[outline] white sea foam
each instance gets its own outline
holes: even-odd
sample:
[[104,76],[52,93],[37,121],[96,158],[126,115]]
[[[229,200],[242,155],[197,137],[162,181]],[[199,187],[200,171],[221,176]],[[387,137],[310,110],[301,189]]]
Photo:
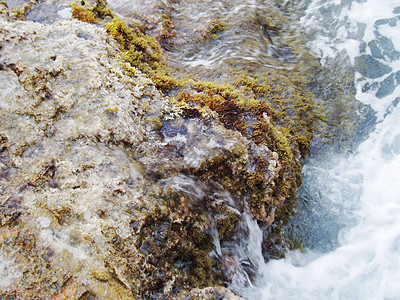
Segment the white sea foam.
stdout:
[[[345,52],[353,65],[355,61],[355,58],[363,54],[360,49],[365,45],[364,53],[368,55],[372,54],[368,44],[371,42],[375,42],[381,38],[391,40],[394,46],[394,50],[400,51],[400,38],[398,32],[400,32],[400,20],[396,19],[400,14],[394,12],[395,7],[400,4],[393,0],[385,1],[376,0],[360,1],[351,1],[341,2],[329,0],[322,1],[313,1],[308,8],[306,14],[302,17],[301,22],[306,30],[312,37],[311,47],[317,55],[320,55],[323,61],[329,58],[334,58],[340,53]],[[356,98],[362,102],[371,106],[377,113],[378,120],[382,120],[386,110],[390,107],[395,96],[400,96],[400,88],[398,87],[388,96],[384,96],[378,101],[376,101],[376,90],[363,91],[363,87],[367,83],[371,85],[375,82],[379,85],[385,79],[394,73],[400,70],[400,58],[395,58],[384,55],[378,61],[392,68],[392,72],[376,79],[367,79],[357,72],[355,78],[357,94]],[[377,25],[374,21],[392,20],[386,24],[381,24]]]

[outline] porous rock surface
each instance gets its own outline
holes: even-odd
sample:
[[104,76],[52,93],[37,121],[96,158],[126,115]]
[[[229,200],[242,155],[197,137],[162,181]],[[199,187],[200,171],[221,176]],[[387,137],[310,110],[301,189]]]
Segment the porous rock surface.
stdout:
[[246,208],[245,200],[230,194],[213,173],[230,175],[255,172],[256,161],[263,160],[266,167],[263,181],[272,187],[280,167],[277,154],[244,138],[240,133],[226,129],[210,112],[196,112],[182,107],[156,90],[148,78],[122,61],[115,46],[101,27],[73,20],[44,25],[28,21],[14,21],[4,12],[0,19],[0,239],[0,296],[15,296],[25,299],[136,299],[172,296],[177,299],[240,299],[221,285],[230,281],[235,272],[225,272],[230,258],[214,248],[225,240],[231,240]]

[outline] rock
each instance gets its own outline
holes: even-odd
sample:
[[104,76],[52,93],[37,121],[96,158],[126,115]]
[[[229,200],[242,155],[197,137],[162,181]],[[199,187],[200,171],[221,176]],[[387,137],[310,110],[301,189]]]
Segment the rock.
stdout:
[[0,221],[1,267],[13,271],[3,277],[1,297],[42,298],[56,297],[73,299],[96,297],[100,299],[129,299],[148,298],[159,295],[188,295],[192,297],[238,299],[232,292],[222,287],[200,288],[220,285],[224,281],[215,269],[219,258],[209,256],[215,242],[213,233],[220,231],[227,240],[234,234],[236,221],[244,212],[245,202],[237,195],[232,196],[222,183],[229,184],[228,178],[219,183],[217,175],[252,174],[259,161],[271,168],[263,180],[273,187],[280,165],[277,155],[264,146],[258,146],[235,131],[228,130],[209,112],[200,112],[193,108],[183,108],[159,92],[145,75],[125,63],[121,58],[116,47],[102,28],[77,21],[60,21],[47,25],[26,21],[13,21],[3,14],[0,19],[1,90],[0,123],[1,148],[0,207],[3,216]]
[[[146,135],[146,124],[133,116],[143,114],[142,106],[150,104],[145,99],[139,100],[141,93],[138,88],[145,89],[150,82],[140,74],[135,78],[125,76],[122,62],[116,56],[116,49],[109,45],[105,30],[74,21],[58,22],[50,27],[30,22],[12,22],[3,17],[0,21],[1,66],[2,84],[9,86],[2,93],[0,132],[3,138],[1,160],[2,179],[0,183],[2,211],[7,218],[2,218],[0,232],[2,244],[2,256],[7,257],[9,268],[15,270],[13,283],[2,289],[3,295],[16,296],[21,298],[58,296],[69,298],[84,295],[103,295],[107,298],[132,297],[131,286],[135,281],[128,281],[126,261],[113,251],[110,228],[118,228],[120,236],[129,237],[131,216],[123,211],[125,203],[114,204],[112,194],[122,193],[128,181],[136,186],[125,192],[131,199],[131,206],[140,201],[141,176],[138,164],[113,142],[124,141],[132,147],[142,142]],[[130,251],[130,259],[136,259],[129,272],[140,272],[144,255],[134,247]],[[83,33],[90,38],[84,40],[78,36]],[[135,217],[139,220],[145,216],[138,213]]]
[[378,78],[388,73],[392,70],[392,68],[378,61],[371,56],[371,55],[364,54],[355,58],[355,67],[358,72],[365,77],[373,79]]
[[[161,66],[161,48],[154,40],[130,27],[107,10],[107,16],[111,21],[104,30],[97,18],[106,4],[98,0],[94,6],[74,7],[72,13],[97,24],[89,24],[74,20],[59,20],[58,10],[66,6],[51,4],[49,18],[43,18],[40,8],[47,8],[43,1],[27,17],[43,23],[13,20],[6,11],[0,17],[0,88],[2,101],[0,105],[0,242],[0,269],[13,270],[3,278],[0,297],[39,298],[68,298],[131,299],[164,298],[241,299],[224,287],[242,268],[233,250],[239,237],[247,238],[242,225],[250,215],[266,228],[275,228],[265,240],[281,242],[279,229],[295,204],[295,191],[301,181],[301,157],[306,156],[311,138],[310,98],[302,76],[272,69],[264,73],[261,82],[249,76],[243,77],[236,83],[238,90],[231,85],[189,80],[181,90],[167,95],[157,89],[157,84],[135,67],[135,52],[130,48],[145,41],[154,46],[142,49],[148,60],[142,67],[143,72],[154,65]],[[153,72],[152,77],[163,81],[158,72]],[[129,39],[133,40],[122,49],[121,43]],[[125,62],[127,50],[132,64]]]
[[372,40],[374,41],[369,42],[368,45],[370,48],[372,56],[377,59],[382,59],[384,58],[382,54],[382,52],[378,46],[376,41]]
[[396,87],[395,82],[395,74],[391,74],[391,75],[384,79],[380,84],[380,86],[377,92],[376,91],[376,96],[381,99],[382,98],[389,95],[393,92]]

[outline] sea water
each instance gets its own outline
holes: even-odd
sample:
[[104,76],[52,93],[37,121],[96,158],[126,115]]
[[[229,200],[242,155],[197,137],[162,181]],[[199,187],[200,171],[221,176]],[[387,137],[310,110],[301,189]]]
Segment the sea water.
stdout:
[[400,3],[394,0],[313,0],[306,3],[306,10],[299,23],[310,36],[310,46],[321,59],[322,64],[330,59],[346,57],[355,70],[354,84],[356,91],[356,98],[374,111],[375,117],[372,125],[357,132],[364,137],[355,149],[340,152],[333,150],[314,157],[305,165],[303,173],[304,184],[300,192],[300,206],[304,211],[298,214],[296,227],[301,229],[306,248],[303,252],[299,250],[288,252],[285,259],[271,261],[260,267],[261,275],[255,285],[239,291],[250,299],[400,299],[400,108],[398,104],[400,97]]

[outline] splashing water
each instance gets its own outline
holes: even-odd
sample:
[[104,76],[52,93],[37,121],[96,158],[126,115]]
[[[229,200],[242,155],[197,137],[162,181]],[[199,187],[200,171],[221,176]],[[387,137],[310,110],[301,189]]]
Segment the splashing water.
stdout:
[[233,252],[237,266],[237,271],[232,281],[231,285],[235,291],[241,294],[246,293],[247,290],[255,288],[253,284],[255,277],[261,275],[260,270],[260,266],[264,265],[264,260],[261,249],[262,237],[262,233],[256,221],[252,219],[251,214],[248,212],[245,213],[239,226],[239,231],[241,234],[237,235],[235,240],[229,245],[229,249]]
[[[336,214],[345,216],[353,215],[358,223],[353,227],[348,225],[343,227],[338,235],[338,245],[336,249],[325,253],[319,253],[309,249],[304,253],[290,252],[285,260],[271,262],[265,265],[263,277],[263,287],[259,290],[264,299],[299,299],[316,299],[320,298],[329,299],[396,299],[400,294],[400,288],[398,284],[400,277],[399,269],[400,265],[399,251],[400,241],[400,193],[398,189],[398,171],[400,167],[399,144],[400,130],[393,130],[400,119],[400,112],[397,110],[391,114],[359,148],[357,154],[340,162],[334,169],[335,176],[340,176],[342,180],[338,181],[333,177],[332,184],[342,183],[344,187],[354,184],[351,180],[355,173],[363,181],[358,183],[358,187],[363,190],[355,197],[341,201],[358,201],[358,208],[348,210],[339,205],[341,211]],[[322,193],[321,198],[327,197],[332,210],[336,210],[336,203],[328,198],[336,199],[329,189]],[[321,228],[313,228],[317,231]],[[318,185],[315,189],[319,190]]]

